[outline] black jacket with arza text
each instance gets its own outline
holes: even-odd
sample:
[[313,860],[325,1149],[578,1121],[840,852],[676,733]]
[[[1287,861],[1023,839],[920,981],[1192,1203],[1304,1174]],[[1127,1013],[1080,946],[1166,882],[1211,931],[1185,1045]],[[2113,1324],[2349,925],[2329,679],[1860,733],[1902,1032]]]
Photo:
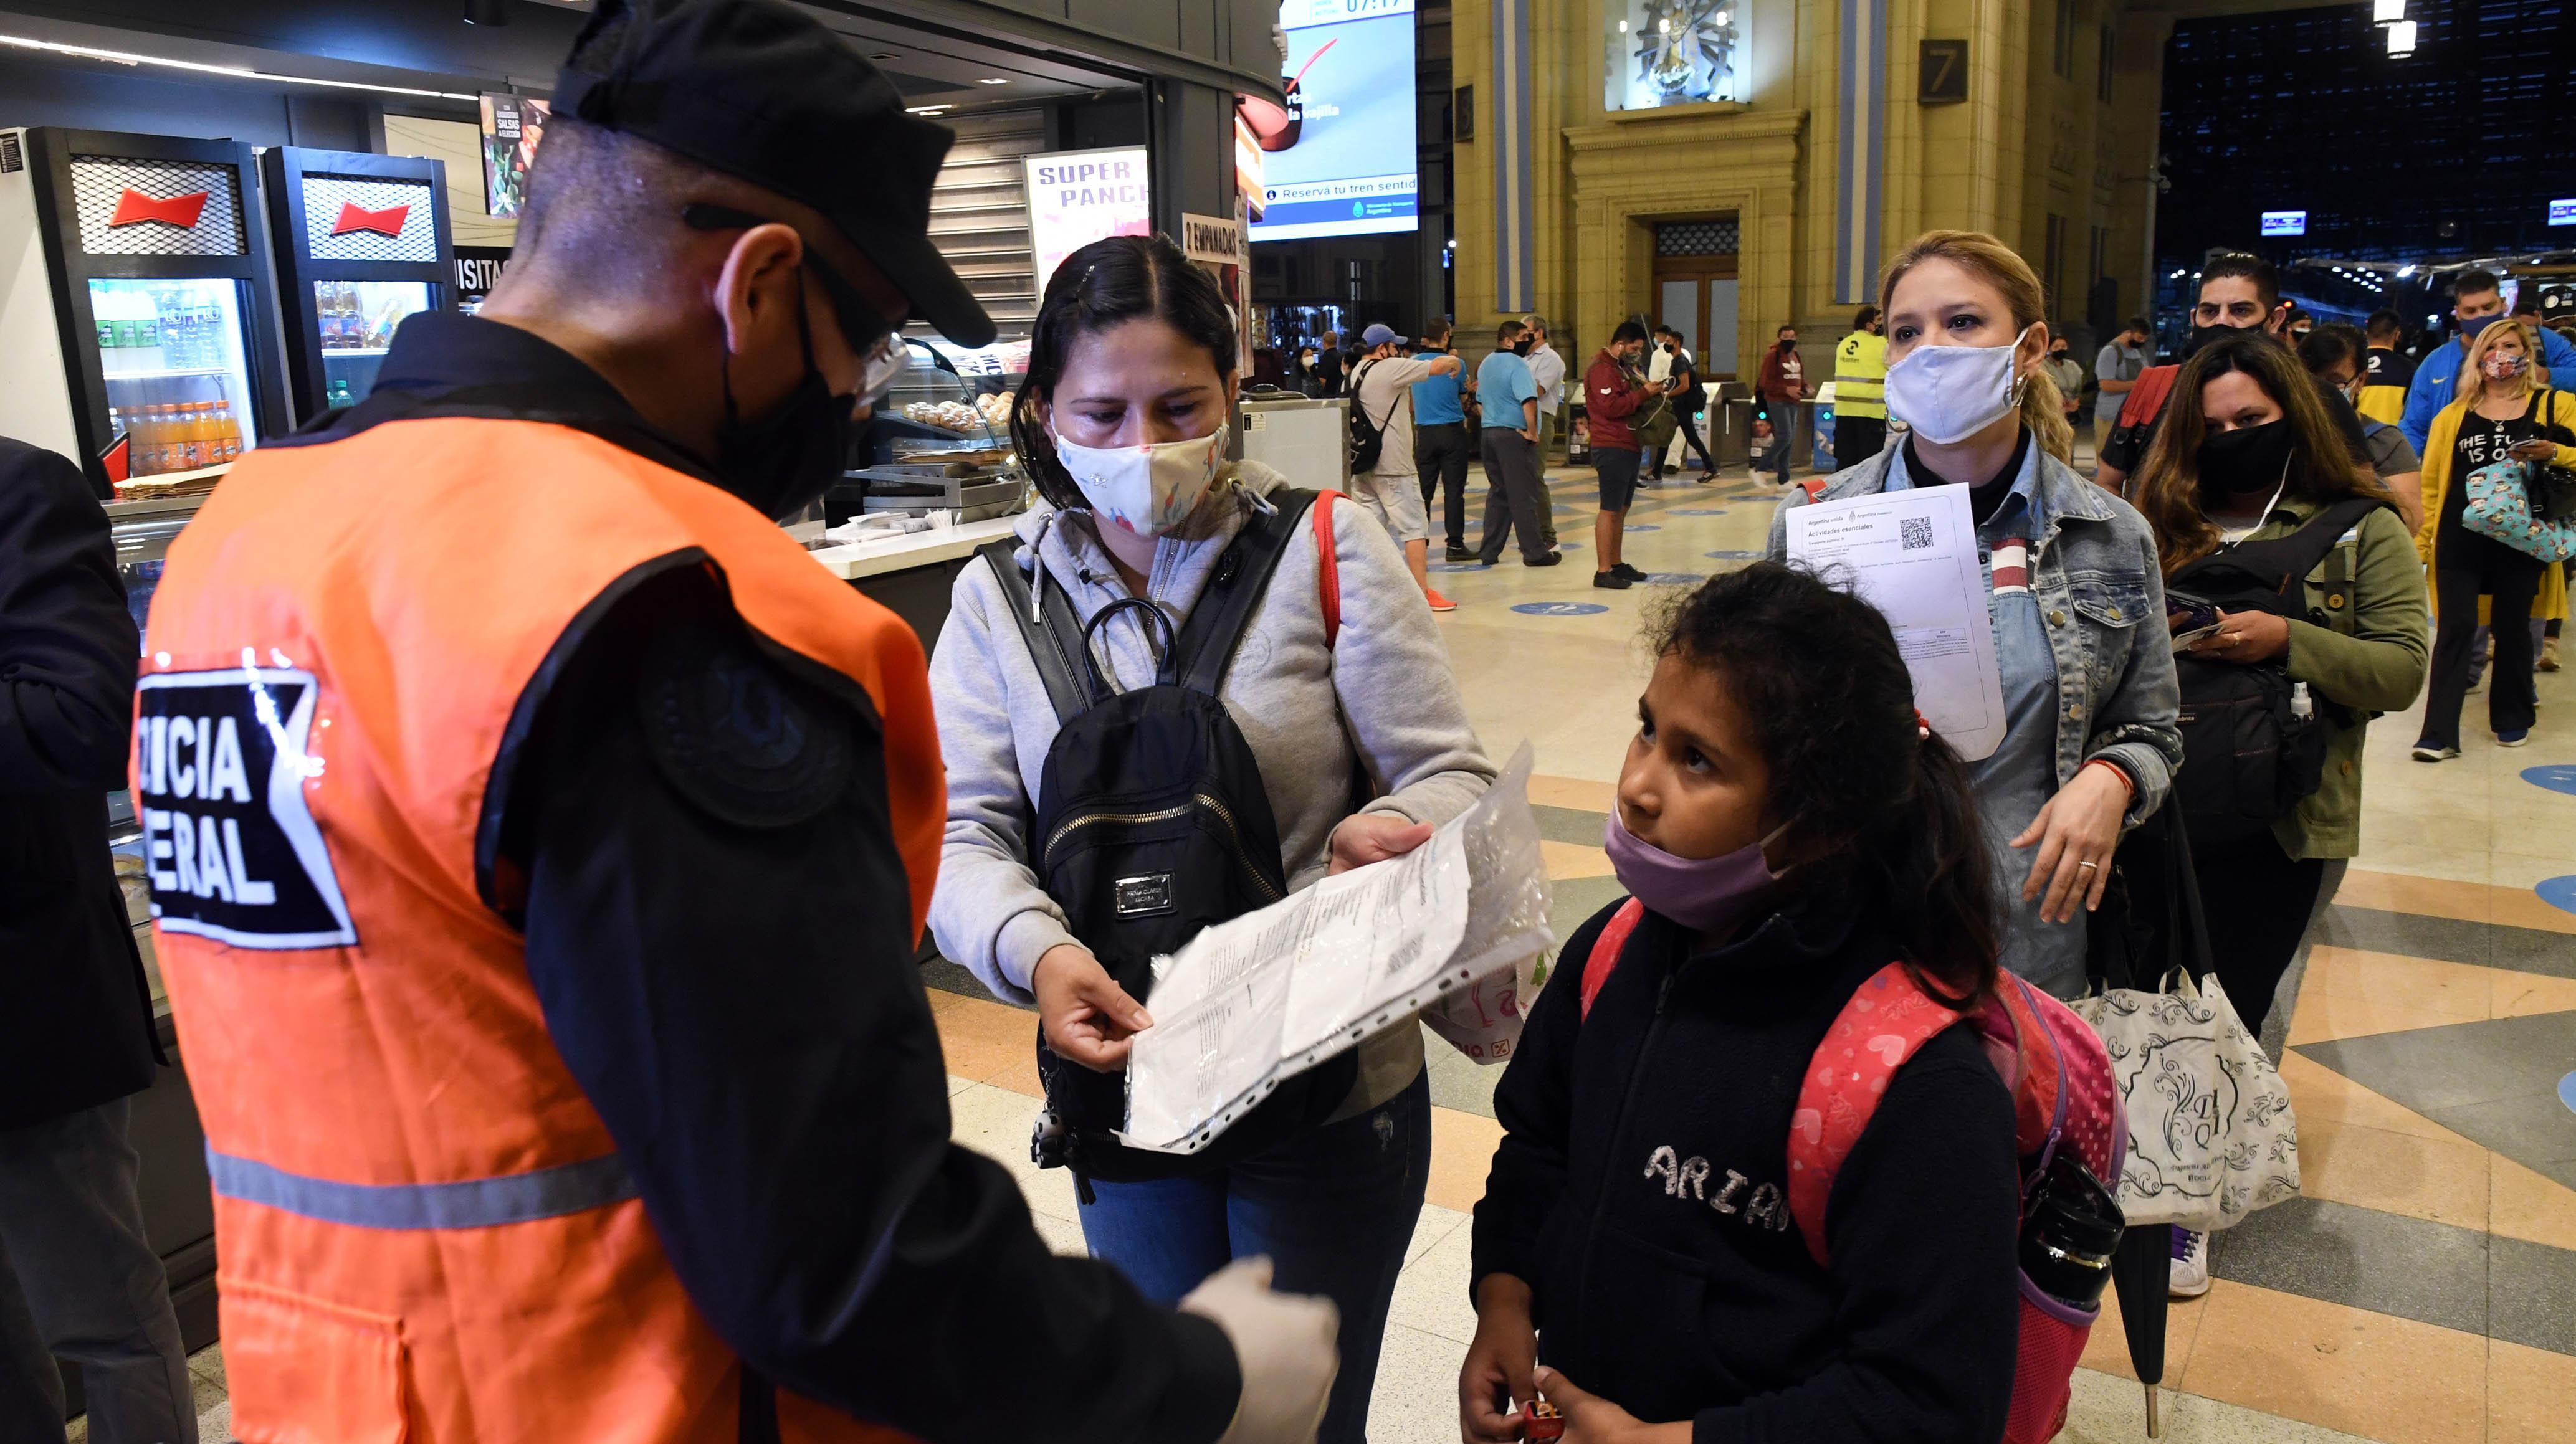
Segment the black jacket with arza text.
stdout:
[[1831,1270],[1814,1263],[1788,1211],[1787,1139],[1802,1077],[1845,999],[1894,955],[1857,908],[1837,903],[1775,914],[1733,945],[1697,952],[1687,930],[1649,911],[1587,1016],[1579,1008],[1582,966],[1616,903],[1574,933],[1553,983],[1542,991],[1494,1101],[1505,1132],[1474,1220],[1474,1278],[1505,1272],[1531,1284],[1543,1362],[1650,1423],[1693,1419],[1696,1444],[1809,1444],[1819,1440],[1964,1444],[2001,1436],[2015,1372],[2019,1305],[2015,1252],[2019,1202],[2011,1097],[1970,1029],[1956,1025],[1928,1042],[1898,1072],[1836,1181],[1825,1218]]

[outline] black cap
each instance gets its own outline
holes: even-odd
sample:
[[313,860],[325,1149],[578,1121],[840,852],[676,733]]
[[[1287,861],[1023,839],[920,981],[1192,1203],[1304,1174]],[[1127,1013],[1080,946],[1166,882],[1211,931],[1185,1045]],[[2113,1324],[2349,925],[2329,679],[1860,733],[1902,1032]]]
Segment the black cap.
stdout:
[[930,193],[954,133],[906,112],[895,86],[852,47],[811,17],[777,0],[687,0],[657,5],[625,0],[598,0],[555,83],[554,112],[626,134],[811,207],[840,229],[907,297],[912,313],[961,345],[982,346],[994,339],[995,325],[928,237]]

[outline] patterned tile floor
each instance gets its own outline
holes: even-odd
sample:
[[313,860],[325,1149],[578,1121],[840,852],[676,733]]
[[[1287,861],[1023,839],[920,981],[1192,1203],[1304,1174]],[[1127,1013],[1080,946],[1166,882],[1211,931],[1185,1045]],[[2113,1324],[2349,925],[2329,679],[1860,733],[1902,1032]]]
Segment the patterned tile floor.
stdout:
[[[2211,1294],[2171,1310],[2163,1437],[2182,1443],[2566,1444],[2576,1438],[2576,1114],[2560,1101],[2560,1079],[2576,1070],[2576,918],[2535,893],[2546,880],[2576,875],[2576,798],[2524,776],[2576,763],[2576,730],[2554,730],[2549,718],[2576,716],[2576,672],[2541,677],[2542,726],[2519,752],[2494,748],[2473,699],[2463,759],[2433,767],[2408,761],[2414,714],[2375,723],[2367,753],[2364,849],[2293,980],[2282,1066],[2300,1118],[2305,1195],[2215,1240]],[[1598,841],[1644,668],[1639,621],[1662,587],[1607,593],[1590,587],[1590,474],[1558,470],[1553,484],[1568,566],[1443,570],[1434,583],[1461,603],[1441,623],[1476,726],[1497,757],[1530,739],[1560,936],[1618,892]],[[1471,1332],[1466,1224],[1496,1138],[1489,1073],[1434,1042],[1435,1165],[1386,1340],[1369,1430],[1374,1444],[1444,1444],[1457,1438],[1454,1378]],[[1035,1087],[1027,1015],[989,1000],[959,969],[933,965],[933,999],[951,1071],[955,1137],[1005,1162],[1023,1182],[1040,1227],[1060,1250],[1082,1249],[1067,1177],[1029,1168],[1025,1141]],[[1628,558],[1643,570],[1694,580],[1760,551],[1776,493],[1739,475],[1706,487],[1675,483],[1643,492],[1631,518]],[[2144,1439],[2143,1401],[2113,1316],[2096,1328],[2065,1439],[2084,1444]],[[228,1438],[220,1354],[195,1359],[207,1440]]]

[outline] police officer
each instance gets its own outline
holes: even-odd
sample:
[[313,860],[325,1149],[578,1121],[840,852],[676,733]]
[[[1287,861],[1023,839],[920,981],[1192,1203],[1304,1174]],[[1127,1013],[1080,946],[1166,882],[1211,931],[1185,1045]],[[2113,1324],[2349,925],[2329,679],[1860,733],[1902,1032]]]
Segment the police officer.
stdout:
[[1883,316],[1875,305],[1863,305],[1855,314],[1852,331],[1837,343],[1835,354],[1834,451],[1837,466],[1850,467],[1873,456],[1884,447],[1886,418],[1884,391],[1886,345]]
[[1332,1373],[1330,1306],[1269,1294],[1258,1266],[1228,1272],[1169,1313],[1102,1264],[1048,1253],[1008,1172],[950,1142],[941,1053],[912,957],[938,858],[943,784],[919,643],[902,623],[814,565],[777,525],[840,474],[850,422],[901,367],[894,326],[909,313],[972,345],[995,328],[926,238],[929,195],[950,133],[904,114],[895,87],[814,20],[776,0],[695,0],[654,10],[599,0],[561,76],[514,264],[478,319],[431,313],[405,323],[368,399],[242,461],[172,551],[148,634],[134,762],[164,964],[208,1144],[224,1270],[223,1325],[235,1426],[246,1437],[503,1441],[807,1439],[1280,1441],[1311,1437]]

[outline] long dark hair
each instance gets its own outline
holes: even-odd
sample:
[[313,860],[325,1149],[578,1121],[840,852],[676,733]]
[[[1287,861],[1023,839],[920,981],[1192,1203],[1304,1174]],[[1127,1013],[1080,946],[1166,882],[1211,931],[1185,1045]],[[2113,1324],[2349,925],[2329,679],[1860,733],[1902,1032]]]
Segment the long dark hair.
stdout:
[[1938,995],[1964,1006],[1993,987],[2000,947],[1992,867],[1965,765],[1943,738],[1919,735],[1912,682],[1887,622],[1873,606],[1803,570],[1764,561],[1714,579],[1670,605],[1649,627],[1657,656],[1673,656],[1720,674],[1740,716],[1752,727],[1768,768],[1770,811],[1789,825],[1784,846],[1803,861],[1788,874],[1789,885],[1883,920],[1906,960]]
[[2294,438],[2282,495],[2310,503],[2330,503],[2355,494],[2389,501],[2389,494],[2373,475],[2355,463],[2315,383],[2287,343],[2258,329],[2245,329],[2209,342],[2182,365],[2154,441],[2130,489],[2136,507],[2155,531],[2161,566],[2166,575],[2216,550],[2222,534],[2204,510],[2197,455],[2208,434],[2201,393],[2215,378],[2232,373],[2246,374],[2281,410]]
[[1033,325],[1028,369],[1012,410],[1010,429],[1012,444],[1045,500],[1062,509],[1089,505],[1061,463],[1038,413],[1041,403],[1051,402],[1074,341],[1137,319],[1159,319],[1208,352],[1221,380],[1235,375],[1236,333],[1232,318],[1216,280],[1192,264],[1170,238],[1155,236],[1115,236],[1088,244],[1065,257],[1051,277]]

